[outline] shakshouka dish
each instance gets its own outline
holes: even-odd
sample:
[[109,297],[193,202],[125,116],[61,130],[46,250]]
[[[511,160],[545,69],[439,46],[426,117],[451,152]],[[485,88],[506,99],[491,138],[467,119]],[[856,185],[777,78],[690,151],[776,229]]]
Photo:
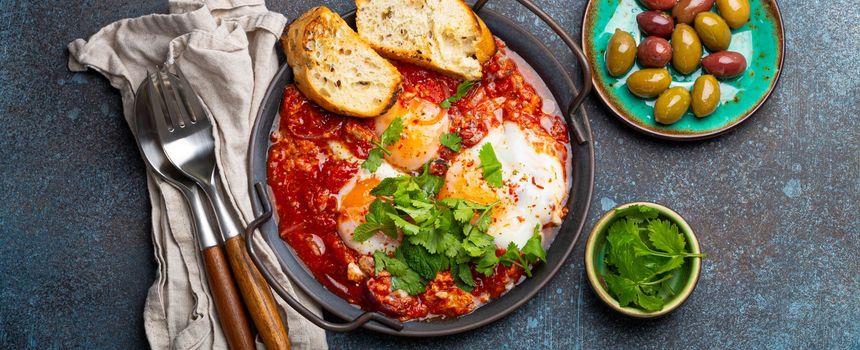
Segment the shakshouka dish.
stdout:
[[363,309],[377,311],[405,320],[439,316],[454,317],[467,314],[494,298],[498,298],[530,274],[530,264],[545,258],[544,251],[567,213],[566,202],[571,180],[567,128],[552,97],[530,68],[499,42],[500,51],[483,66],[484,77],[448,109],[439,106],[458,91],[458,81],[409,64],[394,63],[404,78],[403,89],[395,105],[384,115],[370,119],[349,118],[328,112],[309,101],[292,85],[285,88],[278,130],[272,133],[267,176],[275,197],[280,234],[319,282],[332,292]]

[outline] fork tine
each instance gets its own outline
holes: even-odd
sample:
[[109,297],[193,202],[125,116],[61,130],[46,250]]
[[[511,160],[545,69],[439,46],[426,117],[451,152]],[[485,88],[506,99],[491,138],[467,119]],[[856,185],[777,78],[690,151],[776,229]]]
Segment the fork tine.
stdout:
[[163,119],[168,130],[172,132],[174,129],[175,124],[171,118],[166,103],[166,98],[163,90],[164,88],[164,84],[161,75],[161,66],[156,65],[156,70],[152,74],[151,79],[153,91],[153,95],[158,95],[152,100],[157,100],[160,111],[160,115],[165,118],[156,118],[159,119]]
[[190,118],[192,123],[197,123],[200,119],[200,114],[199,116],[194,103],[198,101],[191,100],[199,97],[192,92],[194,91],[190,85],[189,81],[184,75],[184,74],[178,65],[174,65],[177,75],[182,86],[182,90],[184,94],[186,94],[185,98],[186,106]]
[[164,75],[171,73],[166,73],[164,66],[160,66],[156,74],[157,76],[157,84],[162,98],[167,109],[170,122],[173,124],[173,130],[178,129],[185,126],[180,113],[177,108],[175,98],[172,91],[168,85],[164,80]]
[[172,132],[173,128],[168,118],[165,114],[164,101],[161,97],[161,93],[158,91],[157,80],[154,78],[157,73],[151,73],[146,77],[149,81],[148,87],[150,90],[148,94],[150,104],[154,117],[154,121],[157,133],[161,135],[161,130],[165,130],[168,132]]
[[180,93],[181,88],[177,78],[172,74],[170,72],[169,68],[165,66],[165,76],[167,76],[169,83],[168,90],[174,99],[172,100],[175,104],[176,108],[179,113],[179,118],[181,121],[183,127],[191,121],[189,114],[190,114],[186,104],[186,99],[183,98]]

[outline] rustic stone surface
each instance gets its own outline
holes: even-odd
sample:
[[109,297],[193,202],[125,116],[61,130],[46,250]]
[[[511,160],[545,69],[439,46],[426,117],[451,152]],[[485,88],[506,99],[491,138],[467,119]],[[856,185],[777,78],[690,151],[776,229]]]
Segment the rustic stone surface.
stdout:
[[[556,277],[530,303],[497,323],[466,334],[434,339],[399,339],[363,331],[329,335],[332,348],[422,349],[455,348],[501,349],[538,348],[566,349],[635,347],[758,348],[860,347],[860,309],[856,292],[860,287],[860,214],[860,68],[860,40],[857,36],[860,11],[853,0],[816,1],[780,0],[786,31],[787,56],[783,75],[773,97],[756,115],[733,132],[711,141],[685,144],[663,142],[644,137],[615,120],[594,95],[586,103],[595,138],[597,176],[588,229],[604,211],[623,202],[647,200],[668,204],[688,219],[708,254],[700,283],[688,303],[666,318],[648,322],[625,319],[612,313],[594,296],[583,275],[582,244]],[[66,70],[66,44],[118,19],[166,11],[166,1],[74,1],[43,0],[36,2],[0,0],[0,200],[0,348],[147,348],[141,314],[147,289],[154,277],[150,228],[150,208],[145,188],[144,167],[121,115],[119,95],[96,72],[72,73]],[[510,0],[492,0],[490,5],[530,28],[556,52],[562,52],[562,45],[536,18]],[[579,37],[584,0],[538,0],[574,37]],[[318,2],[293,0],[269,2],[269,7],[292,18]],[[350,1],[326,1],[336,12],[351,9]],[[561,60],[577,70],[570,55],[564,53]]]

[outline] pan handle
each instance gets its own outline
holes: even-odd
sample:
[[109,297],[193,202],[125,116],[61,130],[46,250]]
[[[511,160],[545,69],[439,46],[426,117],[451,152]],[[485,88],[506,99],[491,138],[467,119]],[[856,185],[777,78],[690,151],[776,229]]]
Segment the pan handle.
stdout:
[[[582,104],[592,88],[592,71],[582,50],[574,41],[568,33],[544,11],[530,0],[515,0],[537,16],[555,32],[569,48],[579,63],[582,73],[583,81],[582,88],[573,99],[569,105],[566,113],[568,124],[572,126],[572,132],[575,139],[579,144],[587,143],[586,134],[581,125],[575,121],[574,117],[577,110]],[[489,0],[477,0],[472,8],[475,13],[479,13],[480,11]]]
[[263,182],[257,182],[254,186],[256,200],[261,204],[262,210],[261,215],[251,222],[245,230],[247,249],[252,260],[268,283],[275,291],[288,305],[305,318],[325,330],[337,332],[350,331],[359,328],[369,321],[375,321],[396,331],[403,330],[403,324],[399,321],[388,317],[376,312],[365,312],[353,320],[343,323],[334,323],[326,320],[309,310],[291,295],[277,280],[260,258],[252,242],[253,236],[261,225],[271,219],[273,213]]

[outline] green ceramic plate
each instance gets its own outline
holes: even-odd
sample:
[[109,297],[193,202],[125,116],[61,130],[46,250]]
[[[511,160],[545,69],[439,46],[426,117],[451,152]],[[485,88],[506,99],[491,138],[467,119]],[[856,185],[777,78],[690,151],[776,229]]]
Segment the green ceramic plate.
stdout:
[[[729,50],[739,52],[745,56],[749,66],[742,76],[721,82],[721,104],[713,115],[698,119],[690,111],[673,125],[661,125],[654,120],[653,107],[655,99],[644,100],[631,94],[626,86],[626,79],[632,73],[640,69],[638,62],[626,76],[616,78],[609,76],[604,63],[604,55],[607,43],[617,27],[628,32],[639,42],[644,38],[637,25],[636,15],[647,10],[636,0],[590,0],[586,8],[583,23],[583,48],[594,73],[593,78],[595,89],[606,104],[621,120],[640,131],[660,138],[676,140],[699,140],[720,135],[745,120],[759,108],[770,95],[780,75],[784,54],[783,25],[778,7],[775,0],[750,0],[751,10],[751,20],[743,27],[733,30],[732,40]],[[672,86],[682,86],[691,90],[694,80],[702,74],[702,68],[688,75],[681,75],[668,64],[673,80]],[[703,48],[703,56],[709,55],[707,49]]]

